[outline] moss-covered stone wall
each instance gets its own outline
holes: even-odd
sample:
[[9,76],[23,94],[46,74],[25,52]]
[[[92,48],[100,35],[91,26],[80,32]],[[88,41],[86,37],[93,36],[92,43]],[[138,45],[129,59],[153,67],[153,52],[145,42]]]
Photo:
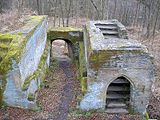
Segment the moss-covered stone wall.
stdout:
[[81,34],[83,34],[81,29],[74,28],[70,27],[57,27],[59,28],[49,29],[47,38],[49,39],[47,40],[52,40],[50,41],[57,39],[68,40],[72,42],[73,43],[75,43],[79,41],[83,41],[83,35]]
[[[11,106],[33,109],[36,107],[36,98],[34,101],[30,102],[28,98],[31,94],[35,94],[40,85],[39,83],[41,83],[44,77],[48,64],[48,52],[50,52],[48,47],[47,40],[47,25],[48,25],[46,16],[32,16],[27,18],[26,18],[24,26],[18,30],[15,31],[9,34],[0,34],[0,54],[1,58],[0,63],[0,77],[1,75],[0,80],[2,90],[1,94],[3,97],[3,101],[7,103],[10,107]],[[6,79],[1,79],[1,78],[5,78]],[[38,83],[36,82],[34,81],[38,81]]]

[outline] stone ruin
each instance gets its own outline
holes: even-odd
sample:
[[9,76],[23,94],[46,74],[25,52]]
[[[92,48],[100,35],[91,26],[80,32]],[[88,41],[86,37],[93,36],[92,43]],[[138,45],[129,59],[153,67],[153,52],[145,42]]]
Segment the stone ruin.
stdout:
[[84,110],[98,109],[102,109],[109,113],[128,113],[132,111],[132,110],[136,112],[143,113],[145,112],[150,98],[151,92],[151,87],[154,80],[154,71],[153,67],[152,58],[149,54],[145,46],[142,45],[136,41],[128,38],[126,30],[124,26],[116,20],[109,21],[92,21],[87,24],[85,28],[85,32],[89,34],[84,35],[85,51],[85,55],[87,71],[87,83],[88,87],[87,92],[80,104],[80,108]]
[[128,38],[126,30],[124,26],[116,20],[100,21],[91,21],[86,24],[82,30],[74,28],[66,27],[55,28],[47,30],[48,28],[47,16],[32,16],[27,18],[24,26],[18,30],[10,33],[0,34],[0,106],[4,102],[10,106],[31,109],[36,109],[37,107],[36,101],[37,95],[37,91],[43,84],[46,72],[50,64],[51,49],[51,45],[54,40],[61,39],[67,42],[71,59],[75,63],[79,73],[77,77],[80,80],[82,92],[84,95],[80,103],[79,108],[83,110],[104,110],[109,113],[128,113],[132,112],[145,113],[151,94],[151,87],[154,80],[154,70],[153,61],[145,46],[142,45],[136,41]]

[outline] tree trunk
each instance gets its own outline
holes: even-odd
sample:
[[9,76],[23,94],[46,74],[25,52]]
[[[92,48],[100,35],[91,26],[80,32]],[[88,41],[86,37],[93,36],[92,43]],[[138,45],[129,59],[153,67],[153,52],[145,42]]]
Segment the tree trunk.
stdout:
[[62,1],[60,0],[60,4],[61,12],[62,22],[64,28],[65,25],[64,21],[64,17],[63,8]]
[[158,20],[159,16],[160,8],[160,2],[158,0],[158,9],[156,13],[155,23],[154,25],[153,34],[153,38],[155,35],[155,33]]
[[116,14],[117,6],[117,0],[114,0],[114,10],[113,14],[114,18],[116,18]]
[[94,0],[90,0],[95,9],[97,13],[98,19],[100,18],[99,13],[98,7],[96,5],[93,1]]
[[69,24],[69,20],[71,8],[72,4],[72,0],[69,0],[69,6],[67,14],[67,18],[66,25],[68,28]]
[[57,15],[56,17],[57,11],[58,0],[56,0],[55,3],[54,16],[54,28],[56,25],[56,19]]

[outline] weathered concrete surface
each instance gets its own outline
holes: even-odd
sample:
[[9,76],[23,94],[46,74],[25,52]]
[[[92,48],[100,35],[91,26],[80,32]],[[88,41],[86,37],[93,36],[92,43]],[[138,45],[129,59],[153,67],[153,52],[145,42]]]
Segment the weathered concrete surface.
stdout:
[[77,42],[78,41],[83,41],[83,34],[81,29],[69,27],[56,27],[58,28],[53,28],[49,29],[48,34],[48,39],[52,41],[53,40],[57,39],[68,40],[72,42],[73,43]]
[[134,40],[128,39],[126,34],[125,27],[118,22],[119,21],[95,21],[89,22],[86,26],[85,32],[89,35],[84,36],[85,46],[85,55],[87,71],[87,81],[88,87],[87,92],[80,104],[80,108],[84,110],[99,109],[105,109],[106,101],[106,95],[107,89],[111,82],[115,80],[119,77],[124,77],[131,83],[130,94],[130,103],[131,109],[133,108],[134,112],[145,113],[150,98],[151,92],[151,87],[154,80],[154,68],[152,58],[147,51],[146,47]]
[[[7,80],[6,87],[6,88],[4,92],[4,101],[10,106],[19,107],[23,108],[34,109],[37,107],[36,104],[36,92],[38,89],[42,80],[42,75],[44,74],[38,74],[37,70],[38,70],[41,64],[39,64],[45,62],[44,66],[40,67],[44,67],[44,69],[48,66],[49,62],[49,55],[42,59],[42,57],[46,48],[47,40],[47,25],[48,25],[47,21],[47,17],[43,16],[32,17],[27,20],[27,21],[25,26],[19,30],[14,32],[13,34],[22,34],[23,36],[21,40],[22,41],[20,45],[23,44],[23,41],[26,40],[26,42],[24,45],[23,54],[21,54],[20,59],[18,62],[14,60],[12,60],[12,69],[8,72],[6,82]],[[37,73],[37,76],[35,77],[35,73]],[[30,76],[34,75],[33,77]]]

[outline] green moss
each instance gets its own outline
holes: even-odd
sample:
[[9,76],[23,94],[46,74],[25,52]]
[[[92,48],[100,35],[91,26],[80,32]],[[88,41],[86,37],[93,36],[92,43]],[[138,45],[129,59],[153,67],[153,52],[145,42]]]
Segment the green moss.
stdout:
[[0,34],[0,43],[10,43],[12,40],[13,39],[11,34]]
[[17,53],[21,51],[21,46],[18,45],[20,44],[18,44],[22,37],[17,35],[12,35],[12,39],[13,39],[9,46],[8,51],[5,57],[2,58],[2,62],[0,64],[0,74],[6,74],[6,73],[11,67],[12,63],[11,59],[13,58],[14,59],[18,59],[19,57],[18,58]]
[[28,40],[33,34],[37,28],[40,23],[41,25],[41,23],[45,18],[45,16],[31,16],[27,22],[27,24],[23,27],[21,28],[23,29],[27,28],[27,30],[31,26],[33,27],[34,24],[38,25],[34,27],[35,28],[31,30],[27,35],[27,36],[24,37],[24,34],[20,32],[13,34],[0,34],[0,38],[4,41],[5,40],[9,40],[11,41],[10,45],[8,49],[8,52],[4,58],[3,56],[3,59],[1,63],[0,64],[0,74],[3,73],[3,74],[7,72],[7,71],[11,69],[12,63],[11,59],[13,59],[17,61],[17,63],[19,62],[24,52],[24,49],[26,44]]
[[2,103],[3,94],[1,86],[0,89],[0,108],[1,108],[3,101]]
[[0,51],[0,55],[1,57],[5,55],[6,53],[4,51]]
[[89,59],[91,67],[92,68],[96,71],[98,71],[100,67],[106,63],[106,61],[110,61],[109,60],[114,58],[112,57],[115,57],[119,55],[124,54],[131,53],[136,55],[137,54],[144,54],[142,51],[138,50],[131,50],[133,51],[127,50],[129,51],[123,50],[109,50],[105,51],[106,50],[102,51],[96,52],[98,51],[90,52],[90,54]]
[[35,21],[39,23],[43,21],[47,16],[30,16],[30,21],[33,22]]
[[133,115],[136,114],[131,105],[130,104],[128,110],[129,114]]
[[149,120],[150,118],[149,119],[149,114],[146,112],[144,116],[145,120]]
[[2,43],[0,43],[0,51],[7,53],[8,51],[9,45]]
[[[36,26],[27,33],[27,35],[22,32],[19,31],[19,32],[12,34],[0,34],[0,48],[7,48],[8,50],[4,52],[4,50],[0,52],[0,57],[1,55],[2,59],[0,62],[0,74],[2,75],[6,75],[8,71],[12,69],[12,60],[15,60],[18,64],[23,55],[25,46],[29,39],[33,34],[39,25],[47,17],[43,16],[32,16],[26,21],[26,25],[20,29],[25,30],[32,28],[34,26]],[[26,84],[24,88],[27,88],[28,86],[28,84]],[[4,79],[4,84],[6,83],[6,79]],[[7,44],[8,46],[8,47],[6,46]],[[6,85],[2,85],[4,86]]]
[[87,90],[87,77],[84,77],[80,79],[81,87],[82,93],[85,94]]
[[8,51],[10,45],[9,45],[13,38],[14,37],[10,34],[0,34],[0,54],[1,58],[0,63],[5,56]]
[[80,49],[79,58],[79,75],[80,79],[81,77],[85,77],[83,75],[83,73],[87,71],[86,69],[85,58],[84,52],[85,54],[84,49],[84,43],[83,42],[79,42]]
[[82,32],[82,29],[70,27],[56,27],[58,28],[50,29],[50,31],[56,31],[67,32],[71,32],[78,31]]
[[8,49],[9,46],[5,44],[0,44],[0,48],[7,49]]
[[35,94],[31,93],[29,93],[28,96],[28,100],[30,101],[34,101],[36,97]]
[[4,104],[3,99],[3,95],[4,89],[6,86],[6,75],[0,75],[0,109]]
[[29,86],[31,81],[36,79],[37,78],[42,74],[43,74],[43,71],[39,71],[42,69],[39,69],[36,71],[30,76],[26,79],[23,85],[22,89],[23,91],[27,90]]

